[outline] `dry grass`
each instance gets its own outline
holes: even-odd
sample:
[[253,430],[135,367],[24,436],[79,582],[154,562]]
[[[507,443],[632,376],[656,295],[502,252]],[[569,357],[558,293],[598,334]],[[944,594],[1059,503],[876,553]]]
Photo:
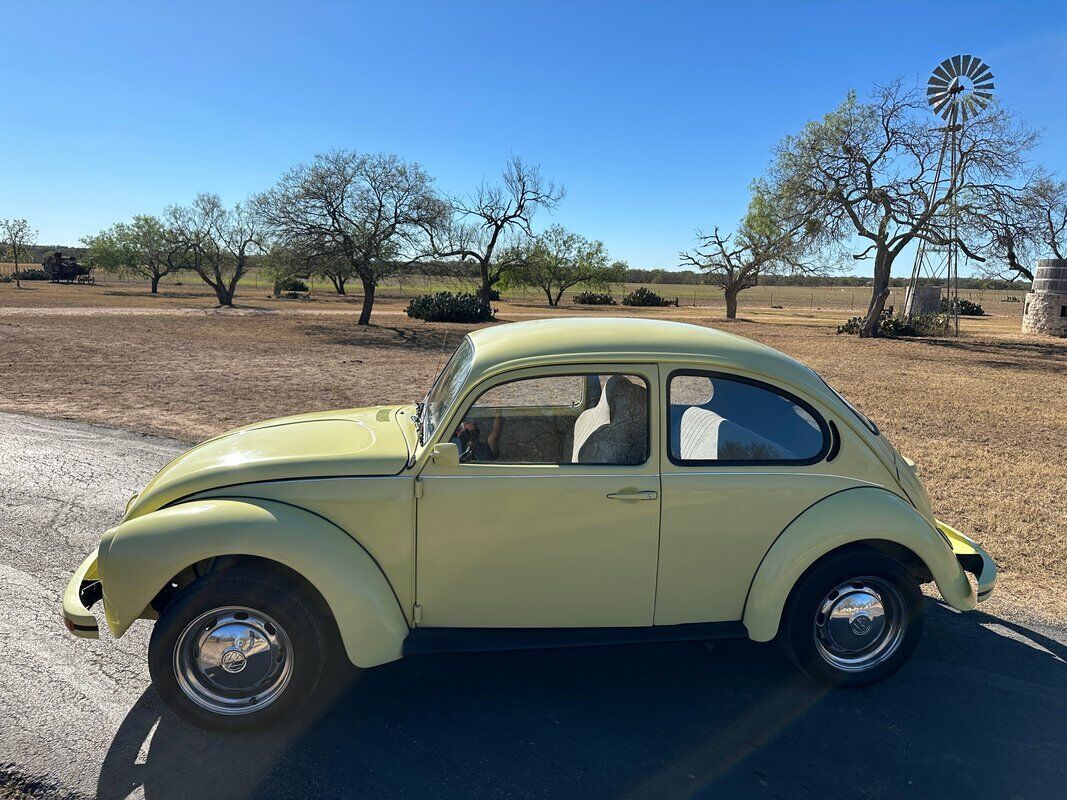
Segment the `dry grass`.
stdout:
[[[416,399],[468,326],[419,324],[403,315],[404,300],[385,298],[375,310],[375,325],[361,331],[354,323],[358,300],[279,301],[248,291],[241,309],[218,312],[200,287],[174,287],[163,297],[151,297],[141,288],[119,284],[92,287],[0,284],[0,410],[84,420],[195,440],[261,418],[309,410]],[[831,289],[822,289],[804,306],[773,310],[748,293],[743,321],[727,323],[718,307],[686,307],[656,310],[564,307],[550,313],[659,316],[722,327],[776,347],[808,363],[874,417],[898,447],[918,461],[942,517],[987,545],[1005,572],[996,602],[1025,601],[1044,618],[1067,619],[1067,575],[1063,553],[1067,540],[1067,403],[1067,341],[1019,335],[1019,304],[997,303],[990,292],[985,307],[996,316],[966,320],[960,339],[866,341],[834,336],[834,327],[849,315]],[[499,303],[501,321],[548,315],[550,310],[532,301]]]

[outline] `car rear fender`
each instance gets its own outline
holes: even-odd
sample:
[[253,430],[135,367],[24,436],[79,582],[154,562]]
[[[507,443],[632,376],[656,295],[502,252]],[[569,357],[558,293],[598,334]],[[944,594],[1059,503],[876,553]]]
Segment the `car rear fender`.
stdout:
[[745,605],[743,620],[751,639],[767,642],[776,636],[784,607],[794,586],[811,565],[830,552],[849,545],[865,542],[891,542],[907,548],[922,560],[946,602],[960,611],[972,610],[976,604],[975,593],[950,547],[934,527],[901,497],[886,490],[874,487],[856,487],[835,493],[812,505],[785,528],[766,553],[751,583]]
[[162,509],[120,524],[105,535],[99,550],[98,574],[102,585],[106,620],[113,634],[120,637],[138,617],[148,615],[150,601],[176,575],[191,565],[215,557],[233,555],[254,556],[278,562],[297,572],[319,591],[332,613],[351,662],[365,668],[400,658],[402,643],[409,630],[397,598],[378,564],[358,542],[329,520],[293,505],[262,499],[211,499],[193,501]]

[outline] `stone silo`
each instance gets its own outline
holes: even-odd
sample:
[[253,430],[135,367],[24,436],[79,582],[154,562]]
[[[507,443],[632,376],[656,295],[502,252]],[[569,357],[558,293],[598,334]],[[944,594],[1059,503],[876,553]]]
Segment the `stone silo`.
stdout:
[[1067,337],[1067,259],[1038,260],[1031,291],[1025,297],[1022,331],[1029,333],[1037,333]]

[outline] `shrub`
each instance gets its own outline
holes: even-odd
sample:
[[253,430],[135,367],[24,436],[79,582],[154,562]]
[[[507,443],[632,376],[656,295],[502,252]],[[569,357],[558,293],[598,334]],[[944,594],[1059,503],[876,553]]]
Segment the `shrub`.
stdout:
[[12,281],[13,280],[11,276],[7,275],[0,275],[0,283],[8,283]]
[[278,289],[279,293],[304,292],[309,292],[309,285],[304,281],[295,277],[288,277],[279,282]]
[[1012,302],[1016,303],[1020,302],[1020,298],[1017,296],[1009,295],[1001,298],[1001,302]]
[[[949,328],[947,317],[940,314],[915,316],[910,322],[903,318],[893,316],[889,311],[883,311],[879,323],[879,334],[887,338],[918,337],[943,335],[947,333]],[[856,316],[836,328],[838,334],[858,334],[863,322],[863,317]]]
[[645,287],[640,287],[624,297],[622,304],[628,306],[661,307],[672,304],[654,292]]
[[[956,302],[960,316],[984,316],[984,311],[981,305],[959,297]],[[950,304],[948,298],[941,298],[940,309],[942,313],[950,313]]]
[[582,291],[574,295],[572,301],[575,304],[588,305],[616,305],[612,293],[606,292]]
[[51,276],[42,269],[27,269],[14,273],[13,277],[23,281],[46,281],[51,280]]
[[409,317],[430,322],[481,322],[493,320],[494,312],[488,301],[478,295],[466,293],[439,292],[435,294],[421,296],[411,300],[406,310]]

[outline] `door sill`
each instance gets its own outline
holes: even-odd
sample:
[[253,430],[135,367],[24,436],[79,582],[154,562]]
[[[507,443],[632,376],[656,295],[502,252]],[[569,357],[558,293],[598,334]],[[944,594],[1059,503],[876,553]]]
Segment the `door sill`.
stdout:
[[548,649],[669,642],[698,641],[731,638],[747,638],[748,633],[743,623],[739,621],[640,627],[570,628],[470,628],[418,627],[410,631],[403,644],[403,655],[438,653],[481,652]]

